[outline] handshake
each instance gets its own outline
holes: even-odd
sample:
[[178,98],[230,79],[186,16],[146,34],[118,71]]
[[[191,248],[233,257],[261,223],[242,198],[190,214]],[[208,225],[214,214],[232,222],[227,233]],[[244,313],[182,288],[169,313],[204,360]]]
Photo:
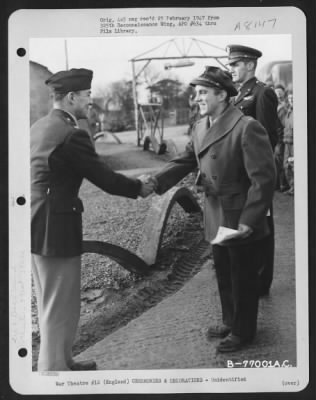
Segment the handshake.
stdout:
[[144,198],[148,197],[150,195],[156,190],[158,186],[158,182],[156,178],[150,175],[147,175],[146,174],[139,176],[137,179],[141,181],[141,187],[139,195]]

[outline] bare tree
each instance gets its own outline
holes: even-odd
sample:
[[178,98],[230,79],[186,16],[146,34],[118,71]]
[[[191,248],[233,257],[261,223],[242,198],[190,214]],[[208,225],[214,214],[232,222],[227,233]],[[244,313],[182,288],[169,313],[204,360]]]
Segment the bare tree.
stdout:
[[151,86],[160,80],[164,79],[177,80],[177,77],[173,71],[163,69],[154,64],[149,64],[143,71],[140,75],[140,76],[138,80],[143,82],[138,82],[140,83],[144,83],[148,85],[149,86]]
[[122,80],[116,81],[111,83],[106,86],[100,87],[97,90],[93,100],[97,104],[101,106],[104,111],[103,126],[103,130],[108,130],[114,132],[124,130],[128,128],[133,127],[134,123],[133,110],[134,107],[133,100],[132,81]]

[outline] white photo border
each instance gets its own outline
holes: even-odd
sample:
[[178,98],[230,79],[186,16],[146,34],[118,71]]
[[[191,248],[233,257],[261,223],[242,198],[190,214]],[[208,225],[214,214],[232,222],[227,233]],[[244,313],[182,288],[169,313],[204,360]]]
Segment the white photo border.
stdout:
[[[268,392],[299,391],[304,389],[309,382],[308,291],[308,225],[307,114],[307,65],[306,42],[306,17],[300,9],[293,7],[248,7],[210,8],[181,8],[109,9],[19,10],[12,14],[9,20],[9,215],[10,222],[9,233],[9,266],[10,348],[10,384],[17,393],[26,394],[66,394],[115,393],[159,393]],[[100,20],[104,15],[115,19],[122,16],[177,15],[177,16],[207,13],[220,16],[218,24],[212,27],[212,35],[255,35],[288,34],[292,35],[294,106],[294,132],[299,132],[299,138],[295,138],[295,247],[296,266],[299,265],[300,272],[296,272],[296,282],[297,366],[293,368],[275,369],[251,369],[241,371],[248,376],[245,384],[234,382],[227,386],[214,386],[196,383],[189,385],[162,385],[118,385],[110,387],[76,386],[64,386],[56,387],[56,380],[62,381],[83,379],[91,381],[103,375],[104,371],[74,372],[62,372],[47,374],[32,372],[31,347],[31,266],[30,243],[30,194],[29,111],[30,107],[29,92],[29,48],[31,38],[40,38],[103,37],[108,34],[100,32]],[[148,370],[145,374],[147,378],[180,376],[185,377],[190,376],[190,370]],[[153,35],[162,36],[160,28],[140,28],[132,35],[143,36]],[[176,30],[166,27],[163,35],[188,36],[188,27],[177,27]],[[107,371],[107,378],[121,380],[129,376],[131,371]],[[207,35],[210,27],[192,26],[189,31],[191,35]],[[224,378],[233,374],[230,369],[212,370]],[[283,386],[282,381],[300,381],[299,387]],[[19,350],[25,348],[30,353],[28,357],[19,357]],[[16,53],[19,48],[26,49],[26,56],[21,57]],[[144,377],[144,371],[133,371],[133,377]],[[198,374],[203,377],[208,371],[200,369]],[[20,197],[27,201],[24,205],[17,202]],[[240,375],[236,368],[233,375]]]

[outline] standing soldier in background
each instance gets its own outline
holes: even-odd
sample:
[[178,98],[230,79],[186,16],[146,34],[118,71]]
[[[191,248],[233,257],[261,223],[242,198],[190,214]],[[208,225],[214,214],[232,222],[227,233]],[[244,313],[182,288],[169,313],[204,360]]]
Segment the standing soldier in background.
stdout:
[[283,85],[279,84],[275,86],[274,90],[278,99],[278,106],[277,110],[279,122],[278,120],[278,142],[275,149],[274,153],[278,176],[277,177],[277,188],[280,192],[284,192],[289,189],[285,174],[284,167],[284,144],[283,140],[284,130],[284,122],[287,111],[287,106],[286,102],[285,89]]
[[[231,70],[233,80],[238,86],[238,94],[234,100],[234,105],[240,109],[246,116],[251,116],[260,122],[266,130],[273,150],[278,142],[278,116],[277,111],[278,101],[274,90],[258,80],[255,75],[257,64],[257,59],[262,56],[261,52],[253,48],[240,45],[228,45],[226,49],[228,53],[228,63]],[[264,241],[263,246],[263,252],[264,256],[262,268],[260,272],[260,277],[259,294],[262,296],[268,294],[272,283],[274,264],[274,250],[275,246],[272,204],[267,216],[270,234]],[[260,156],[260,150],[257,155]]]
[[289,190],[284,193],[294,196],[294,164],[293,131],[293,94],[291,89],[287,91],[287,96],[288,102],[287,111],[284,120],[284,134],[283,138],[284,146],[284,158],[283,156],[284,163],[284,167],[285,175],[289,186]]
[[68,71],[61,71],[51,76],[45,83],[52,89],[53,101],[53,111],[33,124],[31,128],[31,236],[32,272],[36,294],[40,335],[40,349],[38,363],[38,371],[87,370],[96,370],[96,363],[92,361],[74,362],[72,355],[72,348],[80,315],[80,284],[82,241],[82,220],[83,204],[78,194],[83,178],[87,179],[105,192],[136,199],[138,195],[145,197],[153,192],[154,184],[141,178],[133,179],[115,172],[104,163],[95,151],[88,132],[78,127],[78,119],[87,118],[88,108],[91,101],[90,90],[93,72],[86,69],[72,69]]

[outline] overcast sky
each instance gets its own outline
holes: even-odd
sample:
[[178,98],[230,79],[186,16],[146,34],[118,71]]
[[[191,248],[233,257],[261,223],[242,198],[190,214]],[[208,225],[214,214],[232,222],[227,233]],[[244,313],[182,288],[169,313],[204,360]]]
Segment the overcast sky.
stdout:
[[[122,79],[132,79],[132,71],[130,59],[147,52],[146,56],[176,56],[180,54],[174,44],[168,46],[167,44],[151,52],[149,51],[165,42],[174,39],[179,49],[189,55],[225,55],[224,49],[229,44],[241,44],[257,48],[264,54],[258,61],[258,69],[269,61],[284,60],[292,60],[291,35],[268,35],[220,36],[194,36],[199,42],[200,49],[192,42],[191,37],[175,36],[150,36],[143,37],[137,36],[94,38],[43,38],[30,40],[30,60],[37,62],[47,67],[52,73],[66,69],[65,42],[66,40],[69,68],[85,68],[92,69],[94,73],[92,88],[93,92],[111,82]],[[195,63],[193,67],[177,68],[172,69],[170,73],[187,83],[194,77],[200,74],[203,70],[205,65],[219,65],[212,59],[192,59]],[[156,61],[151,63],[156,71],[161,71],[160,79],[168,77],[168,73],[164,69],[165,63],[174,63],[173,59],[163,61]],[[145,63],[137,62],[135,68],[140,69]],[[200,42],[206,42],[215,46],[213,47]]]

